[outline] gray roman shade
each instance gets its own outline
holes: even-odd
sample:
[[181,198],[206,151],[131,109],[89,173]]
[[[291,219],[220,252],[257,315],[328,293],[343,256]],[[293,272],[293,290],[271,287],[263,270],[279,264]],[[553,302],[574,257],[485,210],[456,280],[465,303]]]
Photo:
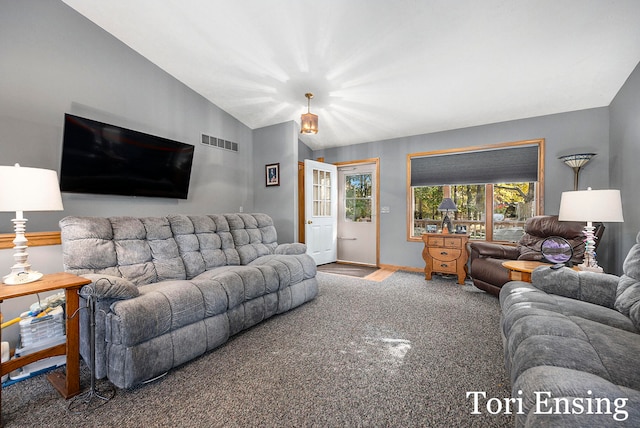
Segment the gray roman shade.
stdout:
[[477,151],[412,157],[410,162],[411,172],[411,186],[429,186],[451,184],[474,184],[520,182],[531,182],[538,181],[538,145],[532,145]]

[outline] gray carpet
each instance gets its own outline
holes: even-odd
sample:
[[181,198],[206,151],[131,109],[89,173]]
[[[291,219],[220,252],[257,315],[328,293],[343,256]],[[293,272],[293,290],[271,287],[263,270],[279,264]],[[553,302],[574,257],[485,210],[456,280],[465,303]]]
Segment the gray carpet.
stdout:
[[[509,398],[510,390],[505,374],[499,330],[499,307],[497,299],[468,285],[460,286],[453,280],[437,279],[426,283],[420,273],[397,272],[382,282],[319,273],[320,293],[316,299],[288,313],[278,316],[234,337],[224,346],[176,369],[160,380],[131,390],[119,390],[110,402],[88,413],[77,415],[67,413],[66,404],[42,376],[4,388],[2,396],[3,419],[6,427],[62,426],[147,427],[309,427],[414,427],[505,427],[514,425],[511,416],[471,415],[472,407],[466,391],[486,391],[488,397]],[[89,377],[85,366],[82,376],[82,387],[88,387]]]

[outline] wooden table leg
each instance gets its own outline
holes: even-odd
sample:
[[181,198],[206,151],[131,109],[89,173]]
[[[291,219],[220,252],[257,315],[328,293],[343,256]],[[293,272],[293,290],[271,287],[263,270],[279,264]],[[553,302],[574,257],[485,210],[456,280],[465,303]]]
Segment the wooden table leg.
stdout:
[[79,344],[79,315],[77,310],[79,306],[79,297],[78,292],[81,286],[76,287],[70,287],[65,290],[66,308],[66,376],[59,372],[54,372],[47,375],[48,380],[65,399],[71,398],[80,392],[80,371],[79,367],[80,363]]

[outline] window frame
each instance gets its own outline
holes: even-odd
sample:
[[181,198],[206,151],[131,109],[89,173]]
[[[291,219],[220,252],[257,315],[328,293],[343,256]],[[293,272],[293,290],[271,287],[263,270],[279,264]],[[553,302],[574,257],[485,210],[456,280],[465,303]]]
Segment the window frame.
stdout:
[[[415,157],[435,156],[446,155],[456,153],[469,153],[497,149],[503,149],[514,148],[524,146],[537,146],[538,152],[538,179],[536,187],[536,211],[538,216],[544,213],[544,183],[545,139],[532,139],[519,141],[477,146],[412,153],[407,154],[406,201],[406,240],[412,242],[422,242],[421,236],[413,236],[413,195],[411,183],[411,160]],[[487,194],[485,198],[485,213],[493,213],[493,184],[489,183],[485,183],[486,188],[491,190],[491,195]],[[486,221],[485,226],[486,232],[485,241],[493,241],[493,215],[486,215]],[[441,183],[440,185],[448,185],[453,183]]]

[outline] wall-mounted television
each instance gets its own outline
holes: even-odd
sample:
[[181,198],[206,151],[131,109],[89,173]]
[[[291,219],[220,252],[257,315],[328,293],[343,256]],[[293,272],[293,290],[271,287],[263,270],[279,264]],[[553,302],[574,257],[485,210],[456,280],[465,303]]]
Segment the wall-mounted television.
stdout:
[[187,199],[194,151],[194,146],[180,142],[68,114],[65,114],[60,181],[61,192],[174,198]]

